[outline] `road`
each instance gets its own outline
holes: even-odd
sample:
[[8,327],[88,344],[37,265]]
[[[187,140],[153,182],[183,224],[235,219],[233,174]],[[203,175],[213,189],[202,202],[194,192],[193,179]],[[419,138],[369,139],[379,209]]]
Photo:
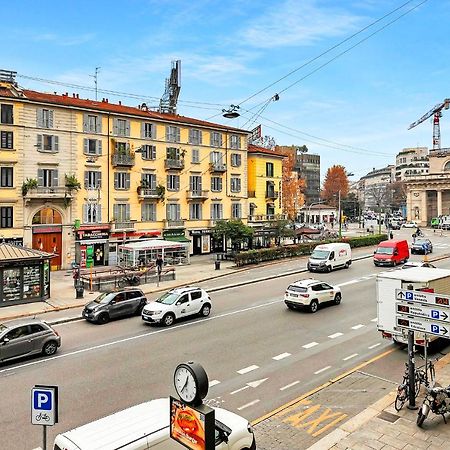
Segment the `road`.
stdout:
[[[309,274],[293,275],[215,292],[211,295],[214,303],[212,315],[208,318],[182,322],[171,328],[153,327],[144,324],[138,316],[99,326],[82,321],[71,322],[54,326],[62,337],[63,347],[56,356],[46,359],[36,358],[2,366],[0,373],[2,400],[0,407],[0,447],[4,450],[31,449],[41,444],[41,427],[30,426],[30,388],[36,384],[54,384],[60,386],[60,423],[49,430],[49,443],[58,433],[143,401],[174,393],[172,382],[174,368],[179,362],[193,360],[201,363],[207,371],[211,385],[207,400],[210,404],[223,406],[252,420],[293,399],[347,370],[394,347],[381,339],[376,329],[375,276],[384,269],[374,267],[370,258],[353,263],[352,268],[316,276],[325,281],[342,286],[343,304],[323,308],[316,314],[287,310],[282,301],[285,286],[300,278],[308,278]],[[399,379],[405,355],[397,350],[389,358],[390,362],[383,371],[376,364],[370,369],[387,379]],[[444,239],[435,239],[435,256],[448,250]],[[224,286],[225,279],[206,282],[208,287]],[[450,269],[450,262],[446,258],[435,265]],[[276,273],[277,265],[269,268]]]

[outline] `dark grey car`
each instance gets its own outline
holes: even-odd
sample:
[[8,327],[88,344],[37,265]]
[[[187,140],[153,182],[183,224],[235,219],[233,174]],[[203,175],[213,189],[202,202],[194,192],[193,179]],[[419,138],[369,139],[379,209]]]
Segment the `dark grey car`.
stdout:
[[61,339],[57,332],[48,324],[38,319],[19,319],[0,323],[0,361],[10,360],[36,354],[42,354],[47,356],[53,355],[61,344]]
[[134,315],[140,315],[144,307],[147,303],[147,299],[141,289],[126,289],[110,293],[102,293],[93,301],[85,305],[81,316],[87,320],[102,324],[106,323],[111,319]]

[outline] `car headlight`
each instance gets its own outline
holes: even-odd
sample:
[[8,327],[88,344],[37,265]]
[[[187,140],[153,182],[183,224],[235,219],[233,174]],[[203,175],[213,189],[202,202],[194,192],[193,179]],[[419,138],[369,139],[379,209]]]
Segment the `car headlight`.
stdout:
[[320,266],[322,266],[326,264],[323,260],[322,262],[319,263]]

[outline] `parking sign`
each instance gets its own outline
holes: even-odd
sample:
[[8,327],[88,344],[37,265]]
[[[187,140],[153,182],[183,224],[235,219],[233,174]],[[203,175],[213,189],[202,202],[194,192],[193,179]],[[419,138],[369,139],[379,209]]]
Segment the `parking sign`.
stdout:
[[51,426],[58,422],[58,386],[46,386],[36,385],[31,392],[31,423],[35,425],[42,425]]

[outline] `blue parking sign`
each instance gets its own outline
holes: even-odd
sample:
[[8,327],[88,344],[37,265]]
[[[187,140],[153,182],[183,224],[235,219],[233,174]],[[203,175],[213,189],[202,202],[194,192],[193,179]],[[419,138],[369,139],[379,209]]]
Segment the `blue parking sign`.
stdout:
[[53,391],[47,390],[34,390],[33,393],[33,408],[37,410],[45,410],[47,411],[52,409],[52,399]]
[[431,324],[431,332],[435,334],[439,334],[440,327],[439,326],[435,324]]
[[58,422],[58,386],[45,386],[39,385],[32,388],[31,395],[31,419],[32,424],[50,426]]
[[440,315],[440,312],[436,310],[431,310],[431,317],[435,319],[439,319]]
[[411,292],[407,291],[406,294],[406,300],[413,300],[413,294],[414,296],[413,292]]

